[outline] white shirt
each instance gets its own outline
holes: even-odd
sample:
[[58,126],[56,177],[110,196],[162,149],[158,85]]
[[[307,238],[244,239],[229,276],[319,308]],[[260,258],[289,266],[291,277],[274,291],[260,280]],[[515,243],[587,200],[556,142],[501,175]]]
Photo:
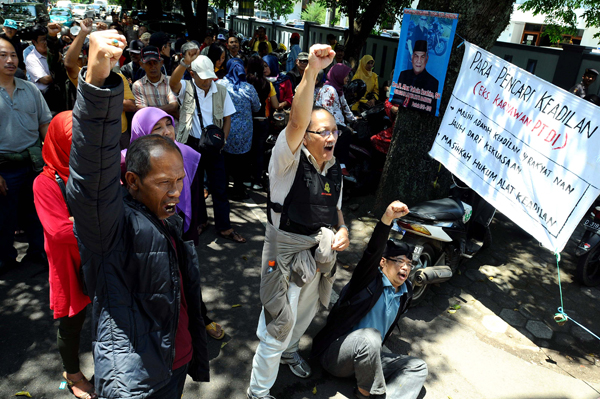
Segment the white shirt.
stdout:
[[[283,204],[293,184],[300,161],[301,154],[308,157],[310,162],[317,171],[320,167],[315,160],[306,147],[302,144],[299,150],[293,154],[287,142],[285,130],[284,128],[279,135],[273,149],[268,169],[270,178],[269,180],[271,201],[275,203]],[[271,218],[273,226],[279,228],[281,214],[271,210]],[[332,156],[332,159],[326,163],[322,171],[320,171],[321,175],[325,176],[330,168],[336,163],[336,158]],[[337,205],[337,209],[341,209],[342,205],[343,187],[343,180]]]
[[[205,127],[213,124],[212,94],[217,92],[217,87],[214,81],[213,81],[207,95],[203,89],[199,89],[194,83],[194,87],[196,91],[203,119],[203,123]],[[201,134],[201,127],[196,107],[194,111],[192,122],[192,128],[189,134],[196,138],[200,138]],[[226,117],[231,115],[237,111],[228,93],[226,95],[223,110],[223,116]],[[181,80],[181,88],[178,95],[178,100],[181,105],[185,97],[186,87],[187,84],[193,84],[193,81]]]
[[40,83],[39,80],[44,77],[50,75],[50,72],[47,60],[47,57],[42,55],[35,48],[27,56],[25,63],[27,71],[33,82],[40,91],[45,90],[48,86],[48,85]]

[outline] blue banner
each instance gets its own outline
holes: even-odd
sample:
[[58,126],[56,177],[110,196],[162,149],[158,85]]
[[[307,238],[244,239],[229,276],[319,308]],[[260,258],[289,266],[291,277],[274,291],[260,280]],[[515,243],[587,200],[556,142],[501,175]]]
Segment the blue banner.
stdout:
[[402,24],[392,86],[390,90],[390,102],[399,106],[423,111],[439,117],[439,107],[443,90],[450,55],[458,20],[458,14],[423,10],[405,9]]

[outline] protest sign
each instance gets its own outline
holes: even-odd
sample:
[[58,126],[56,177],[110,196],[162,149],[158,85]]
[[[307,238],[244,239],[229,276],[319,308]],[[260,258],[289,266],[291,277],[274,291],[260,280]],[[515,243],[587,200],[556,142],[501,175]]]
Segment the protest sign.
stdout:
[[458,79],[430,154],[495,207],[551,250],[562,250],[577,225],[600,192],[600,174],[599,157],[600,139],[598,107],[529,73],[474,45],[466,43],[466,49]]
[[404,9],[403,19],[392,85],[390,91],[390,103],[413,109],[421,110],[436,116],[439,116],[439,106],[458,18],[458,14],[447,13],[423,10]]

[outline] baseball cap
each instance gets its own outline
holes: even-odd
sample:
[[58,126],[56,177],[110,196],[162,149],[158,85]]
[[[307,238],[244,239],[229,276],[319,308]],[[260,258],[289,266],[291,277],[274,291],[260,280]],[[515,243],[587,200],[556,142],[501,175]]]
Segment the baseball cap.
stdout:
[[150,45],[145,47],[141,50],[141,54],[142,62],[146,63],[152,60],[160,61],[161,59],[158,48]]
[[586,74],[597,76],[599,75],[599,72],[595,69],[591,68],[587,68],[585,71],[585,75]]
[[145,32],[140,38],[140,40],[149,40],[151,36],[152,35],[148,32]]
[[17,29],[18,29],[18,27],[16,21],[12,19],[5,19],[4,22],[3,26],[8,28]]
[[214,65],[212,61],[206,56],[200,55],[192,62],[191,67],[192,71],[196,73],[201,79],[218,79],[214,71]]
[[300,37],[299,33],[296,32],[291,35],[291,39],[300,39]]
[[140,54],[140,53],[144,46],[144,44],[142,41],[138,40],[133,40],[130,44],[128,49],[126,50],[131,53]]
[[223,41],[227,40],[224,35],[225,34],[220,34],[217,36],[217,40],[225,40]]
[[308,60],[309,56],[310,55],[306,52],[300,52],[297,57],[298,60]]
[[152,34],[150,37],[149,45],[154,46],[158,48],[162,48],[164,45],[168,43],[169,39],[169,38],[166,33],[160,31]]

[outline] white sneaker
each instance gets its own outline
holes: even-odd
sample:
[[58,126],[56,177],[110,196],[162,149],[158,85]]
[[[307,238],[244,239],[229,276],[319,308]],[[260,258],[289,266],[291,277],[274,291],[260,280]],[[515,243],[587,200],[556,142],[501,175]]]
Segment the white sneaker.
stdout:
[[306,361],[300,356],[298,352],[283,352],[280,362],[282,364],[287,364],[293,374],[301,378],[308,378],[312,375],[312,370]]
[[258,184],[254,184],[252,187],[253,190],[261,190],[263,189],[262,185]]
[[243,183],[245,187],[250,188],[252,186],[251,182],[245,182]]

